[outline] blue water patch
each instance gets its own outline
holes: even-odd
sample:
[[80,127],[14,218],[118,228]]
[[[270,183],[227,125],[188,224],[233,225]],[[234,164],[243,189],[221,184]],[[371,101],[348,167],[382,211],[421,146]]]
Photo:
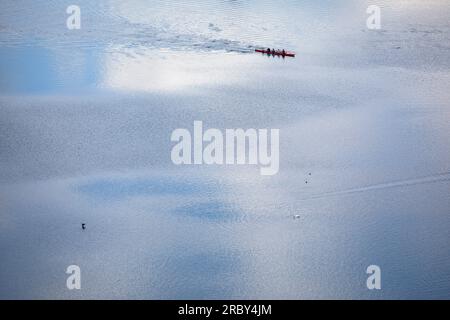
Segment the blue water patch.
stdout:
[[162,177],[158,178],[120,179],[115,179],[109,180],[105,179],[87,183],[77,187],[77,191],[95,199],[106,200],[119,200],[130,197],[150,195],[189,195],[197,193],[201,191],[204,195],[206,188],[210,192],[216,192],[216,187],[212,184],[204,183],[197,181],[180,181],[168,178]]
[[205,219],[210,220],[216,222],[231,222],[237,219],[241,214],[235,209],[223,202],[216,200],[212,200],[212,201],[196,203],[187,205],[176,209],[174,212],[176,214],[185,217],[191,217],[200,219],[204,220]]
[[57,77],[51,62],[51,56],[49,50],[38,47],[16,48],[6,48],[0,48],[0,92],[26,92],[32,94],[45,91],[50,91],[55,85]]
[[44,47],[25,45],[17,47],[0,47],[0,92],[11,94],[27,94],[34,95],[67,92],[73,93],[83,91],[97,85],[99,78],[99,56],[100,48],[89,50],[81,50],[69,49],[65,50],[55,49],[49,49]]

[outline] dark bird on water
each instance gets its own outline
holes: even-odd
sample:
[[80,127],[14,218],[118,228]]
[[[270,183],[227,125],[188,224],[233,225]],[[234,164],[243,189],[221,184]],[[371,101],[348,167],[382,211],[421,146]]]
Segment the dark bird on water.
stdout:
[[85,230],[86,228],[86,224],[84,223],[82,223],[82,229]]

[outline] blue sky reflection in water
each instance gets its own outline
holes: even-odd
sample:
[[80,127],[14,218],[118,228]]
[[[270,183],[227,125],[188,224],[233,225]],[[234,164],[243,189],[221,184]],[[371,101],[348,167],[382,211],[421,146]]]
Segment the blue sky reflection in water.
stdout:
[[[446,1],[381,1],[383,30],[372,32],[366,29],[366,1],[195,1],[78,2],[82,10],[82,30],[70,31],[65,27],[66,5],[57,1],[22,1],[1,1],[0,7],[0,298],[368,298],[449,298],[450,280],[449,230],[450,224],[450,150],[448,146],[450,116],[449,103],[450,4]],[[170,159],[170,133],[178,127],[192,130],[193,120],[202,120],[207,128],[280,128],[280,173],[264,178],[256,166],[174,166]],[[82,267],[83,290],[67,291],[65,268],[72,263]],[[382,267],[382,291],[367,291],[365,268],[372,263]],[[252,53],[259,45],[296,50],[296,59],[280,59]],[[81,221],[88,227],[81,231]]]

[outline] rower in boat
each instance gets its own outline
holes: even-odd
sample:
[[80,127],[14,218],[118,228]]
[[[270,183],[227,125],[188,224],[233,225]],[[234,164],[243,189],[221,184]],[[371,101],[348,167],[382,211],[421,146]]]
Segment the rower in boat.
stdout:
[[293,52],[289,52],[284,49],[280,50],[276,50],[272,48],[273,49],[269,48],[265,49],[255,49],[256,52],[258,52],[269,55],[287,57],[295,57],[295,53]]

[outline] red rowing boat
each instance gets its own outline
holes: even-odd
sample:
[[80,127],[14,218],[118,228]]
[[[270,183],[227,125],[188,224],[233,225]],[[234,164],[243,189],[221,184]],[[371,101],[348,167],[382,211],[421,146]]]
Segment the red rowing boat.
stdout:
[[278,50],[277,50],[274,52],[270,50],[259,49],[255,49],[255,52],[263,53],[264,54],[280,56],[287,57],[295,57],[295,53],[291,52],[284,51],[286,52],[283,53],[282,51]]

